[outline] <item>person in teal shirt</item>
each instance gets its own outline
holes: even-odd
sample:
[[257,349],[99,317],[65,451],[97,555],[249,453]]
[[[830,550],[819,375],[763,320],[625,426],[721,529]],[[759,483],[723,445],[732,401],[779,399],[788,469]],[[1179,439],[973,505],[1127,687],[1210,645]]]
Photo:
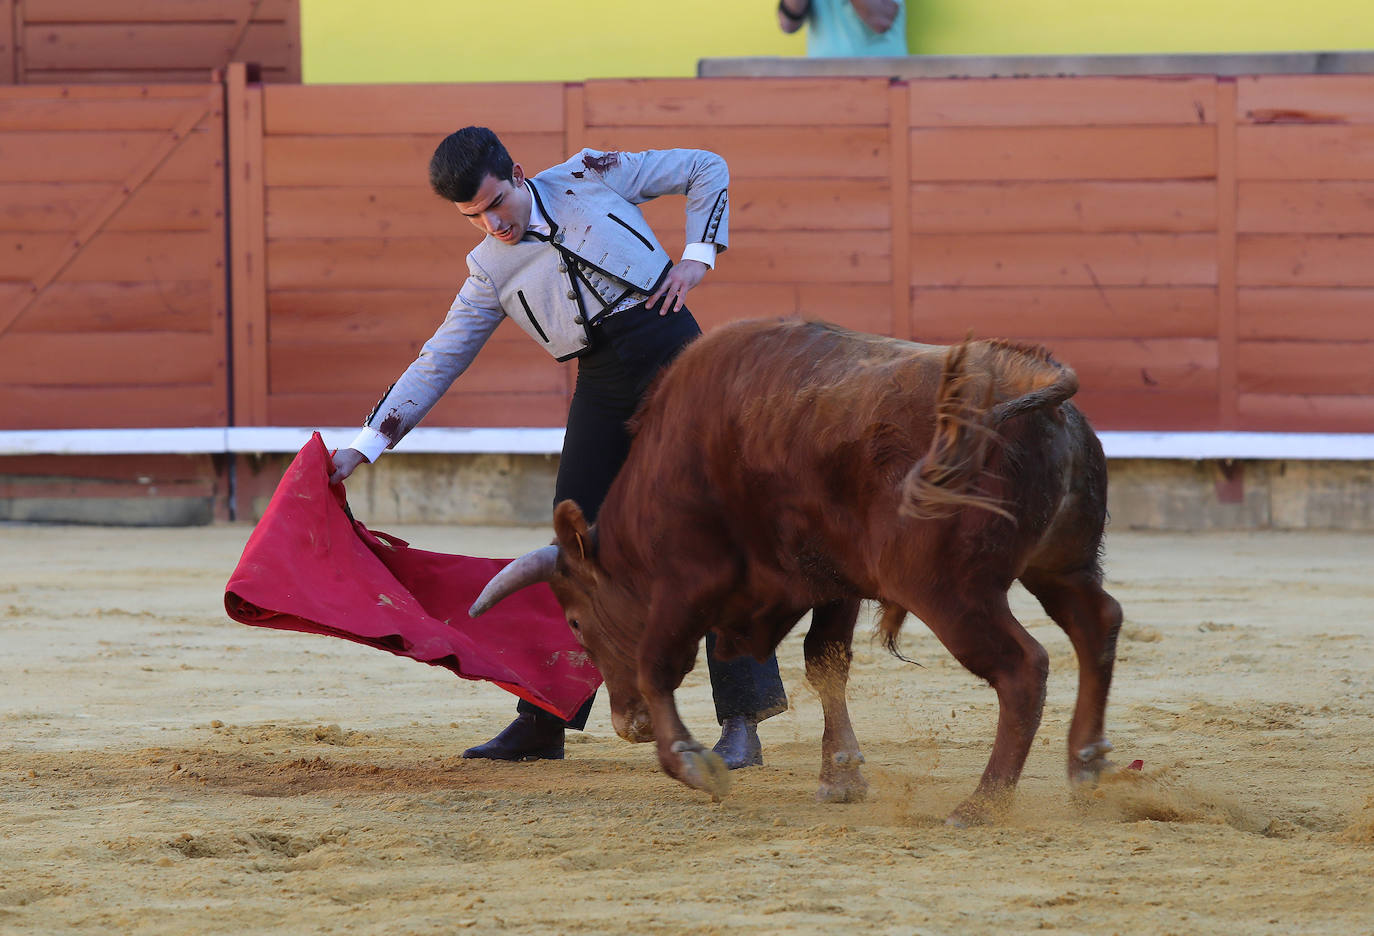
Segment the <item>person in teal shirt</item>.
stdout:
[[813,57],[907,56],[905,9],[903,0],[779,0],[778,11],[779,24],[784,33],[793,33],[805,24],[807,28],[807,55]]

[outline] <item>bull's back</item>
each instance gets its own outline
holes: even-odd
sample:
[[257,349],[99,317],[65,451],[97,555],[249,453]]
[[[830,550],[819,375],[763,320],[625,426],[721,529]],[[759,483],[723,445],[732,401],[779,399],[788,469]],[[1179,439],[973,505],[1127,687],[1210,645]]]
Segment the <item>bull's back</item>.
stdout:
[[640,435],[654,435],[658,445],[714,448],[757,469],[801,467],[799,462],[828,457],[834,450],[859,443],[876,431],[900,431],[916,449],[927,443],[933,420],[928,416],[938,389],[945,348],[854,332],[821,322],[782,320],[737,322],[720,327],[693,343],[665,373],[638,419]]

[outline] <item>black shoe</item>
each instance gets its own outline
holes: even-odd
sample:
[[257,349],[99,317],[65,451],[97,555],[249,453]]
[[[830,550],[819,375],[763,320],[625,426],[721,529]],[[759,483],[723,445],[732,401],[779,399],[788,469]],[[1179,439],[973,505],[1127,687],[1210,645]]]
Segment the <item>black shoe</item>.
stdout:
[[463,753],[462,758],[480,758],[510,761],[526,761],[542,759],[564,759],[564,726],[550,717],[531,713],[520,713],[516,719],[494,738],[483,744],[468,749]]
[[714,752],[721,756],[728,768],[732,770],[752,766],[763,765],[761,743],[757,733],[756,721],[744,716],[734,716],[723,720],[721,737],[713,748]]

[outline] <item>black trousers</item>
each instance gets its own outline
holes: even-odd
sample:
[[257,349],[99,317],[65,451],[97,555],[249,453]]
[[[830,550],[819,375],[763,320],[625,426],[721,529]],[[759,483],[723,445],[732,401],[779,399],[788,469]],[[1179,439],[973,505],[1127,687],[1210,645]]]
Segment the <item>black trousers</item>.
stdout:
[[[589,522],[593,521],[611,484],[627,456],[631,441],[626,425],[655,376],[691,341],[701,334],[698,324],[685,308],[662,315],[641,305],[620,312],[591,327],[595,340],[588,353],[578,359],[578,370],[556,482],[555,505],[565,499],[576,501]],[[714,659],[714,635],[707,635],[707,659],[718,722],[739,715],[761,720],[786,710],[787,700],[775,656],[762,663],[747,657],[726,661]],[[589,700],[566,725],[579,730],[585,726],[593,700]],[[516,705],[519,712],[547,713],[523,699]]]

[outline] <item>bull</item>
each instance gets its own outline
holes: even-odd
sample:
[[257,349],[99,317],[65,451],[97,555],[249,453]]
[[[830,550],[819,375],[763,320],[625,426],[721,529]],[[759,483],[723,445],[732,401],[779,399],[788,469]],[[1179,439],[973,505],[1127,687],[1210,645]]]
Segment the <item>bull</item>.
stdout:
[[659,764],[668,775],[719,798],[730,781],[721,759],[693,738],[678,715],[673,693],[694,665],[701,638],[714,630],[721,658],[747,653],[764,660],[808,611],[812,617],[804,645],[806,675],[823,709],[819,800],[855,802],[866,795],[862,756],[845,703],[853,639],[861,598],[880,602],[879,635],[892,653],[908,612],[922,620],[959,662],[995,689],[1000,711],[991,755],[976,789],[949,817],[954,825],[990,821],[1011,798],[1041,718],[1048,670],[1048,653],[1011,614],[1007,592],[1018,579],[1068,635],[1078,659],[1077,699],[1068,736],[1067,772],[1072,785],[1094,780],[1108,765],[1104,718],[1122,612],[1102,586],[1100,554],[1106,516],[1107,465],[1098,438],[1071,400],[1078,378],[1043,348],[996,340],[937,347],[853,332],[826,323],[794,320],[734,322],[696,341],[660,376],[635,419],[633,445],[592,526],[571,500],[554,508],[555,542],[510,564],[490,582],[471,609],[474,616],[525,585],[548,581],[578,639],[606,679],[615,731],[628,741],[656,741]]

